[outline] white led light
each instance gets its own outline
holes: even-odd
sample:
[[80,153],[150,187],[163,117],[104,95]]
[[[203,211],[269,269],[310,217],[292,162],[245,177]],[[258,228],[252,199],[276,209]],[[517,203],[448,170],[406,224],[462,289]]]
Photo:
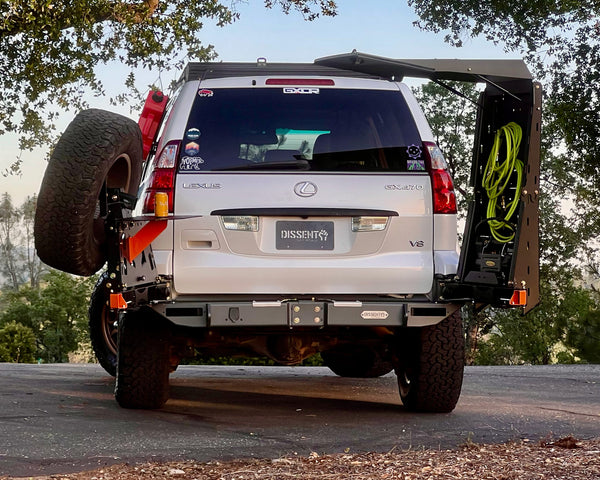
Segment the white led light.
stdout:
[[434,170],[445,170],[448,168],[443,154],[441,150],[437,145],[433,144],[426,145],[427,146],[431,160],[431,168]]
[[225,230],[250,231],[254,232],[258,231],[258,217],[254,216],[223,216],[222,219]]
[[385,229],[388,221],[388,217],[371,217],[366,216],[362,217],[352,217],[352,232],[377,231],[381,231]]

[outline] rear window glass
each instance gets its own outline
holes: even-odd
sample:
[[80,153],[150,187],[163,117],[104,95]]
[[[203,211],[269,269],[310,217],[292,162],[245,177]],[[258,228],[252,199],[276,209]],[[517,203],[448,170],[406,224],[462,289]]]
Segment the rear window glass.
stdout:
[[417,171],[425,169],[420,138],[412,117],[402,95],[396,91],[301,88],[240,89],[200,89],[191,111],[181,149],[179,168],[180,172],[227,170],[291,169],[321,171]]

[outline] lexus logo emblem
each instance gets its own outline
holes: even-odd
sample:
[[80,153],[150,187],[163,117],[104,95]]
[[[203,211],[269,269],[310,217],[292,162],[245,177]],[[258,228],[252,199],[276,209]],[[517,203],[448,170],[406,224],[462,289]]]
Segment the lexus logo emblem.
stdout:
[[318,189],[316,185],[311,182],[306,181],[304,182],[300,182],[295,185],[294,190],[295,194],[301,197],[309,197],[313,196],[317,193]]

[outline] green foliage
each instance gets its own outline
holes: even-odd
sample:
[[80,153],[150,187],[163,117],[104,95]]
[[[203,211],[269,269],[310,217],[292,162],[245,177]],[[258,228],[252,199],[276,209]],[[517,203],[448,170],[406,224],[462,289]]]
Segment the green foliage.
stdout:
[[94,278],[77,278],[62,272],[52,270],[44,278],[44,286],[39,290],[26,285],[15,291],[3,292],[4,311],[0,315],[0,328],[12,324],[19,324],[31,330],[35,336],[36,344],[36,358],[40,358],[45,362],[68,362],[68,354],[78,348],[79,343],[87,339],[87,314],[89,299],[94,283]]
[[[56,108],[76,111],[87,107],[81,93],[104,96],[104,86],[96,71],[96,66],[117,62],[132,69],[126,85],[132,89],[135,82],[134,70],[140,68],[156,71],[180,69],[187,60],[211,60],[216,56],[213,46],[202,41],[199,35],[205,21],[210,21],[221,27],[231,23],[239,16],[234,7],[237,2],[174,0],[167,1],[153,0],[134,1],[118,0],[7,0],[0,3],[0,88],[3,93],[0,102],[0,135],[6,132],[20,133],[20,148],[27,149],[53,141],[54,122],[58,114]],[[265,0],[265,7],[279,6],[286,13],[295,10],[311,20],[321,15],[335,15],[335,2],[326,0]],[[13,166],[14,171],[19,171],[19,159]]]
[[27,363],[35,363],[36,341],[34,333],[31,328],[25,326],[19,323],[12,321],[0,328],[0,362]]
[[582,318],[577,319],[576,325],[569,329],[567,333],[565,343],[574,349],[576,355],[588,363],[593,363],[600,364],[600,310],[594,309],[585,313]]
[[468,37],[482,36],[491,41],[504,43],[508,49],[536,52],[542,49],[547,53],[553,53],[563,48],[562,41],[581,25],[591,23],[598,14],[598,3],[589,0],[579,1],[568,1],[540,0],[520,2],[479,2],[472,0],[409,0],[408,5],[414,7],[421,20],[415,23],[421,27],[433,31],[450,30],[445,40],[457,46],[462,46],[464,41]]
[[[574,363],[579,360],[594,362],[600,360],[600,316],[597,309],[597,299],[594,292],[574,285],[568,275],[564,274],[562,278],[549,279],[547,275],[542,275],[541,294],[541,304],[523,317],[517,310],[500,310],[493,313],[493,327],[485,341],[481,343],[475,360],[476,364],[504,364],[527,363],[531,364]],[[541,271],[548,274],[548,268]]]

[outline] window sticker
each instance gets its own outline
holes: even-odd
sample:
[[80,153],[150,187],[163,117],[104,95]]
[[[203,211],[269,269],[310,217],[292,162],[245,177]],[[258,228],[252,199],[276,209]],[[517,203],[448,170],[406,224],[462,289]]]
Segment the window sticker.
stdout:
[[200,157],[185,156],[181,158],[180,165],[180,171],[199,171],[203,170],[202,166],[205,160]]
[[422,159],[408,159],[407,162],[407,170],[410,171],[425,171],[425,161]]
[[283,93],[286,94],[317,94],[321,93],[319,88],[311,87],[284,87],[283,89]]
[[186,143],[184,151],[186,155],[190,156],[194,156],[198,155],[199,151],[199,146],[196,142],[191,142],[187,144]]
[[200,130],[196,128],[190,128],[186,133],[186,137],[191,140],[196,140],[200,138],[201,134]]
[[211,97],[215,94],[214,93],[212,90],[208,89],[199,89],[198,94],[201,97]]
[[422,147],[418,145],[413,144],[409,146],[408,145],[407,152],[410,159],[421,159],[422,157]]

